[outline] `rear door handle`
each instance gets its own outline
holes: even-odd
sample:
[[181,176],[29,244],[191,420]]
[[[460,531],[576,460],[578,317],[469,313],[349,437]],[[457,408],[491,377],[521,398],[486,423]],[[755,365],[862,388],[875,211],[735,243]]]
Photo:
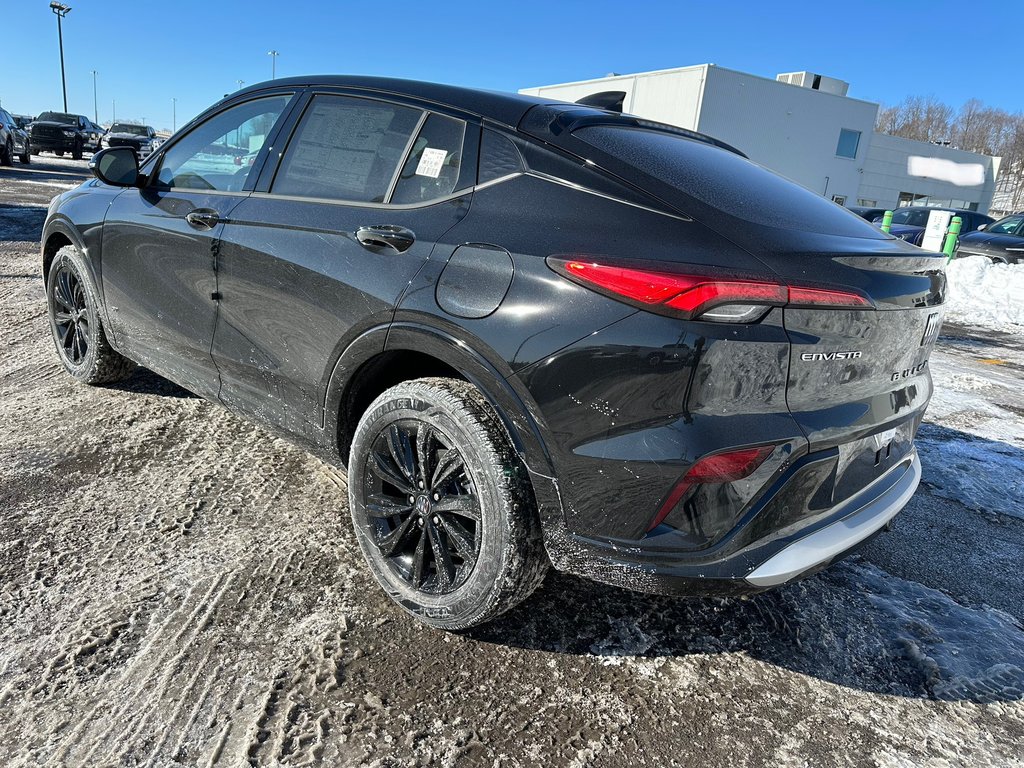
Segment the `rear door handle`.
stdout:
[[204,230],[209,230],[215,227],[220,221],[220,217],[218,213],[210,209],[196,209],[185,216],[186,222],[195,229]]
[[415,234],[410,230],[401,226],[389,225],[362,226],[355,232],[358,243],[372,250],[387,248],[397,253],[401,253],[409,249],[415,242]]

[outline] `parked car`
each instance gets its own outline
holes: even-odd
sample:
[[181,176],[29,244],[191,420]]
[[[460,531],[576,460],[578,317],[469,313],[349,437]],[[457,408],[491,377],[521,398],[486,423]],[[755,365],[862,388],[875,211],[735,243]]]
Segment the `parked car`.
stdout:
[[31,150],[29,137],[25,131],[19,127],[13,116],[5,110],[0,107],[0,165],[13,165],[15,155],[23,163],[31,163]]
[[987,226],[979,231],[974,231],[960,237],[958,257],[978,255],[986,256],[994,262],[1013,264],[1024,263],[1024,214],[1013,214]]
[[[549,567],[638,590],[675,594],[750,593],[783,584],[822,569],[885,527],[912,495],[922,474],[913,439],[932,392],[928,361],[943,317],[944,257],[909,246],[702,134],[591,107],[455,87],[381,78],[323,77],[275,80],[231,94],[179,131],[141,164],[128,146],[104,149],[91,160],[96,179],[54,199],[42,232],[42,267],[55,350],[69,375],[91,385],[123,380],[138,363],[290,439],[347,471],[349,509],[360,546],[376,579],[395,602],[427,624],[458,629],[487,621],[529,596]],[[112,414],[124,391],[110,392]]]
[[849,210],[850,210],[871,223],[877,218],[881,218],[888,209],[884,208],[856,206],[847,206]]
[[101,141],[106,132],[103,127],[86,118],[86,129],[87,137],[84,149],[93,153],[98,152],[101,148]]
[[[930,213],[935,210],[948,211],[962,219],[961,229],[962,233],[975,231],[980,227],[994,222],[993,218],[975,211],[939,207],[909,206],[894,210],[890,234],[919,247],[922,243],[925,230]],[[876,224],[880,224],[883,218],[879,217],[874,220]]]
[[12,115],[18,127],[28,132],[30,124],[33,120],[32,116],[22,115]]
[[103,137],[101,143],[102,148],[124,146],[134,148],[142,160],[158,147],[161,142],[158,138],[154,129],[150,126],[128,123],[114,123]]
[[30,136],[33,152],[37,154],[42,151],[52,151],[60,157],[69,152],[73,159],[81,159],[84,151],[89,150],[99,139],[90,121],[85,116],[59,112],[43,112],[31,123]]

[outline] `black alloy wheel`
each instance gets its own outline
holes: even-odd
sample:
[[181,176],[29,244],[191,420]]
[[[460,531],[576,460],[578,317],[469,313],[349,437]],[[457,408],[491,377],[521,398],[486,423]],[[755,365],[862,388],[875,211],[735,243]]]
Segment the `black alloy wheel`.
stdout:
[[391,599],[422,622],[442,629],[457,630],[487,622],[521,602],[542,582],[549,565],[527,473],[504,428],[481,391],[466,381],[443,378],[424,378],[399,383],[379,395],[362,414],[349,451],[349,505],[357,539],[372,574]]
[[122,380],[131,374],[136,365],[112,348],[107,339],[99,313],[96,292],[89,279],[89,270],[83,255],[74,246],[64,246],[57,252],[47,274],[46,287],[47,306],[52,335],[61,363],[72,377],[86,384],[104,384]]
[[78,276],[69,265],[63,264],[57,271],[54,277],[55,283],[53,294],[54,305],[53,318],[58,347],[68,363],[77,367],[84,363],[89,349],[90,341],[90,315],[85,288]]
[[428,423],[412,419],[405,419],[391,424],[377,436],[365,466],[365,484],[370,491],[366,501],[367,512],[374,522],[377,547],[395,573],[412,588],[433,595],[447,594],[461,586],[472,571],[480,554],[482,519],[480,502],[462,454],[453,441]]

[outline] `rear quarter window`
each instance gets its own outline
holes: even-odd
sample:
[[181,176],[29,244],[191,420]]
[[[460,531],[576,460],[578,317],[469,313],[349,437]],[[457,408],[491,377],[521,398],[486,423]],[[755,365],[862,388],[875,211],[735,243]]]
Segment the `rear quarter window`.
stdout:
[[[680,136],[641,128],[599,125],[582,127],[573,132],[573,136],[653,177],[671,185],[698,203],[739,219],[764,226],[862,238],[885,239],[886,235],[850,211],[760,165],[722,148]],[[684,211],[699,218],[697,210]]]

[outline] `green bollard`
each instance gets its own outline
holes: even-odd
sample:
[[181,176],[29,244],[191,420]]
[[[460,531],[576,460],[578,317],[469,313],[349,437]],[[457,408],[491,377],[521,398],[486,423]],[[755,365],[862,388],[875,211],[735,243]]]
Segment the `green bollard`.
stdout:
[[893,215],[893,211],[885,211],[883,215],[882,222],[880,227],[883,232],[889,233],[892,219]]
[[955,215],[952,219],[946,235],[942,250],[947,257],[947,262],[952,260],[962,224],[962,219]]

